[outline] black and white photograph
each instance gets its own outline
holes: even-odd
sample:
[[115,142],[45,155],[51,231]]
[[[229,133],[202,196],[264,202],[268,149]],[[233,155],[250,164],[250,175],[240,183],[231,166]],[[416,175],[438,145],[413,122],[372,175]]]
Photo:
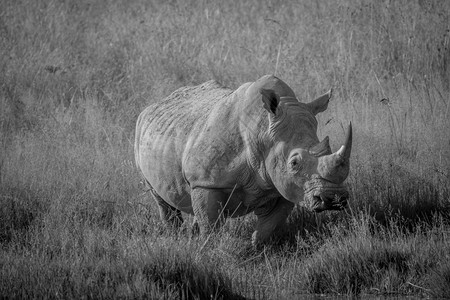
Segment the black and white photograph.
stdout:
[[450,299],[450,0],[73,0],[0,0],[0,299],[424,299]]

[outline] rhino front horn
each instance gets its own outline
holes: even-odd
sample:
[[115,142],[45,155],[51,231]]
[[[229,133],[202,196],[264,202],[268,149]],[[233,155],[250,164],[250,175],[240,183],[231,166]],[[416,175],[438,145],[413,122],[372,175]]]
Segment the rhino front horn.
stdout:
[[338,154],[345,159],[348,160],[350,159],[352,144],[352,126],[351,121],[349,125],[347,131],[345,144],[337,151],[337,155]]
[[344,145],[336,152],[329,155],[326,155],[319,158],[318,169],[318,174],[323,178],[331,182],[338,184],[342,183],[347,177],[349,172],[351,150],[352,146],[352,127],[350,122],[346,136],[346,140]]

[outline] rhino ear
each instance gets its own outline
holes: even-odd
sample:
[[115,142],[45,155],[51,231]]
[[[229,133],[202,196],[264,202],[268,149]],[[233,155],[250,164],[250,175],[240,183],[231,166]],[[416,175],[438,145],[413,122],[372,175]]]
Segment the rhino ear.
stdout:
[[314,115],[318,115],[317,114],[326,110],[328,106],[329,101],[332,95],[332,91],[331,88],[328,92],[322,95],[316,99],[309,103],[307,103],[307,105],[310,109]]
[[262,95],[262,100],[264,104],[264,108],[270,113],[275,114],[279,103],[280,101],[280,97],[273,91],[274,90],[261,88],[260,92]]

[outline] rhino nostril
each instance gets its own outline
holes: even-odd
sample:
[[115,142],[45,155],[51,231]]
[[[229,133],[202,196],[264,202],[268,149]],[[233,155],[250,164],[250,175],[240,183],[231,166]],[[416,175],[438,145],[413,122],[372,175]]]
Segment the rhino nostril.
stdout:
[[325,203],[321,197],[322,196],[316,195],[318,196],[313,196],[313,210],[316,212],[320,212],[324,210],[325,210]]

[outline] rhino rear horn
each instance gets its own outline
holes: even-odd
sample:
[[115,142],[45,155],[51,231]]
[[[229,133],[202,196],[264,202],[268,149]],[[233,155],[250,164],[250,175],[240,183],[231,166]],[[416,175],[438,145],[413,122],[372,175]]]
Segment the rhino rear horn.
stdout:
[[310,154],[315,156],[318,157],[325,155],[328,155],[332,153],[329,143],[329,138],[327,135],[322,141],[309,149]]

